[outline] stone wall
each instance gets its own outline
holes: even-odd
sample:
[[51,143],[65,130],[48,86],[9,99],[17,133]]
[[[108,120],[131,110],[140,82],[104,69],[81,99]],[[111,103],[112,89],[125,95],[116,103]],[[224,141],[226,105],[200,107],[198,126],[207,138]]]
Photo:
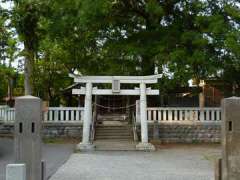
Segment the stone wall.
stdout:
[[62,124],[58,123],[60,124],[45,124],[43,129],[43,133],[44,137],[48,137],[67,138],[65,137],[69,138],[82,137],[82,125],[76,124]]
[[0,135],[3,136],[10,136],[14,134],[14,126],[9,124],[4,124],[0,125]]
[[[219,143],[221,134],[221,128],[220,124],[207,124],[203,125],[203,124],[194,125],[172,124],[158,124],[156,129],[159,129],[158,137],[162,142],[171,143],[199,143],[203,142],[208,143]],[[64,124],[59,123],[55,124],[44,124],[43,133],[44,137],[48,137],[73,138],[78,137],[76,138],[82,137],[82,125],[76,124]],[[14,127],[11,125],[5,125],[0,128],[0,135],[11,135],[14,131]],[[149,139],[153,141],[153,124],[149,124]],[[140,124],[137,129],[138,135],[140,140]]]
[[[76,124],[68,124],[56,123],[52,124],[48,123],[50,124],[44,124],[44,126],[42,130],[43,136],[49,138],[73,138],[78,137],[76,138],[82,137],[82,125]],[[5,124],[0,127],[0,135],[2,136],[6,136],[13,135],[14,131],[14,126],[9,124],[10,125]]]
[[[201,124],[196,125],[170,124],[157,124],[155,129],[159,132],[154,134],[158,134],[158,139],[166,143],[220,143],[221,131],[221,125],[219,124]],[[149,124],[149,140],[154,140],[153,136],[154,132],[153,124]],[[140,125],[138,128],[138,134],[140,138]]]

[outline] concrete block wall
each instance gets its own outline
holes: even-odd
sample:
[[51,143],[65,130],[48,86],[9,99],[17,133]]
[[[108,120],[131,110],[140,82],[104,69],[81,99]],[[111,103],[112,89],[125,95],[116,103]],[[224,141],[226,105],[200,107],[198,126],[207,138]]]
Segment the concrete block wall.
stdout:
[[[159,135],[159,139],[163,142],[170,143],[202,143],[200,142],[209,143],[219,143],[221,135],[221,124],[210,124],[194,125],[172,124],[158,124]],[[43,136],[50,138],[73,138],[78,137],[76,138],[82,137],[82,125],[72,124],[65,124],[58,123],[54,124],[45,124],[43,128]],[[5,125],[0,128],[0,135],[11,135],[14,131],[14,127],[11,125]],[[148,131],[149,139],[152,140],[153,138],[153,125],[149,123],[148,127]],[[140,124],[137,128],[138,135],[140,138]]]
[[[158,124],[159,137],[158,137],[162,142],[171,143],[220,143],[221,133],[221,125],[219,124],[206,124],[198,125],[168,124]],[[149,125],[148,128],[149,139],[152,140],[153,138],[153,125]],[[138,133],[140,136],[140,128],[138,128]]]
[[69,138],[82,137],[82,125],[78,125],[72,124],[73,125],[61,124],[45,124],[43,130],[43,135],[44,137],[48,137],[55,138],[53,137],[67,138],[65,137]]
[[[55,123],[53,124],[44,124],[44,126],[42,130],[43,136],[49,138],[69,138],[82,137],[82,125],[76,124],[69,124]],[[14,126],[10,124],[8,125],[4,124],[6,125],[1,126],[0,131],[0,136],[6,136],[13,135],[14,130]]]
[[13,135],[14,133],[14,125],[10,124],[3,124],[5,125],[1,125],[0,128],[0,135],[2,136],[9,135]]

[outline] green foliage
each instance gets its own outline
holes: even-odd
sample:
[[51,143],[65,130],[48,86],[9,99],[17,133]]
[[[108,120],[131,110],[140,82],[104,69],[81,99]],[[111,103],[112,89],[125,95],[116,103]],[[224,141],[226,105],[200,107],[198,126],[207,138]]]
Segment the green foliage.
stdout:
[[0,6],[0,78],[0,104],[3,100],[3,98],[9,96],[8,91],[9,87],[11,89],[14,84],[10,83],[15,79],[16,75],[16,72],[12,65],[13,62],[18,55],[17,52],[18,48],[17,47],[17,40],[14,36],[14,33],[12,29],[10,29],[9,16],[8,12],[5,10]]
[[34,81],[35,93],[39,96],[46,100],[50,101],[50,105],[55,105],[59,104],[60,99],[61,95],[61,90],[69,85],[70,85],[71,81],[68,77],[68,71],[67,69],[61,61],[62,58],[66,58],[66,54],[57,44],[53,43],[47,39],[45,39],[42,43],[40,47],[40,52],[44,52],[43,57],[36,62],[34,69]]
[[[11,14],[12,24],[25,48],[23,53],[25,58],[32,62],[33,72],[32,77],[34,89],[34,94],[55,103],[59,101],[61,94],[60,89],[64,88],[71,84],[68,73],[72,73],[76,70],[85,75],[146,75],[153,74],[154,67],[158,65],[159,71],[165,75],[159,84],[162,91],[181,86],[186,86],[189,79],[201,80],[211,77],[219,78],[230,84],[240,84],[238,75],[239,71],[240,43],[239,23],[240,12],[235,0],[228,1],[174,0],[165,1],[155,0],[142,1],[136,0],[66,0],[62,1],[34,0],[16,0]],[[5,41],[6,47],[14,47],[16,42],[11,40]],[[10,56],[17,49],[11,48],[3,51]],[[0,25],[6,20],[0,20]]]
[[156,0],[152,0],[148,1],[145,7],[146,8],[146,12],[150,14],[154,15],[158,17],[160,17],[164,15],[164,11],[162,7],[160,5],[159,7],[159,2]]

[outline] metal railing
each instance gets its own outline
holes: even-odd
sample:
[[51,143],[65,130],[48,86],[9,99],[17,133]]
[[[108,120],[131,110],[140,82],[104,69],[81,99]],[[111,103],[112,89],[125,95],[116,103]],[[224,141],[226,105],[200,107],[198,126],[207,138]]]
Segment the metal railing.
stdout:
[[93,114],[91,128],[90,137],[90,141],[92,144],[95,138],[95,125],[97,116],[96,111],[93,111]]
[[137,124],[135,114],[136,113],[132,112],[132,118],[131,116],[132,120],[132,124],[133,132],[134,141],[138,141],[137,128]]

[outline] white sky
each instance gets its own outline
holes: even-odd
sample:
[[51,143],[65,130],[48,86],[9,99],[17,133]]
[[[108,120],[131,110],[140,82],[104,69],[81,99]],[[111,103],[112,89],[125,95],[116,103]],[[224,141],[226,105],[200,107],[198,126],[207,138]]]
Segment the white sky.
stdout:
[[12,5],[13,7],[13,2],[2,2],[2,0],[0,0],[0,4],[2,8],[3,7],[5,9],[11,9]]

